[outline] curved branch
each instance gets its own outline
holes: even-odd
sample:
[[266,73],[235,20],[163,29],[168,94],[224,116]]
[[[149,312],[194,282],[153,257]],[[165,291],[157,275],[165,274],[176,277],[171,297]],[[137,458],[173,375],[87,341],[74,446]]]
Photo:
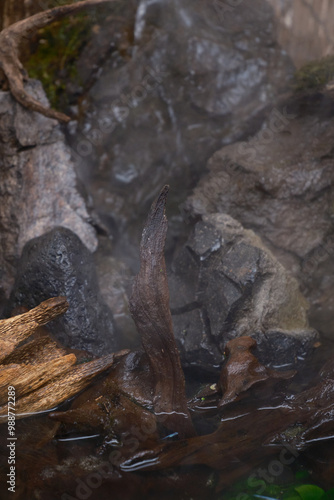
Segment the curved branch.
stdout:
[[45,107],[25,91],[24,86],[25,71],[22,64],[19,59],[19,46],[22,40],[42,28],[67,15],[79,12],[82,10],[102,4],[116,1],[118,0],[85,0],[74,4],[56,7],[43,12],[38,13],[28,18],[15,23],[4,29],[0,34],[0,69],[3,73],[8,83],[9,88],[13,96],[23,107],[40,113],[47,117],[56,119],[67,123],[71,118],[65,114],[49,108]]
[[154,409],[159,421],[172,431],[177,431],[180,437],[189,437],[195,433],[187,406],[185,390],[185,381],[173,331],[172,319],[169,304],[169,293],[164,254],[164,247],[167,229],[167,219],[165,215],[165,205],[169,186],[165,186],[152,206],[142,235],[140,250],[140,270],[134,282],[130,304],[130,310],[137,328],[141,336],[143,346],[149,359],[150,364],[155,382],[154,399]]

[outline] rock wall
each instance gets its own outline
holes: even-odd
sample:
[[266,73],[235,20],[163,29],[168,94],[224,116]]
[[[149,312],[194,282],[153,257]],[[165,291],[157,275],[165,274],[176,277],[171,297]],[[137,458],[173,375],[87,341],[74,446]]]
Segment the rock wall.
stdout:
[[319,59],[325,56],[333,53],[334,45],[334,40],[332,27],[334,22],[334,3],[330,0],[267,0],[274,9],[277,19],[278,30],[277,35],[280,44],[285,49],[296,65],[298,67],[310,61]]
[[100,294],[93,256],[74,233],[65,227],[55,227],[50,231],[36,238],[32,238],[24,247],[22,254],[17,266],[17,273],[8,308],[8,312],[19,306],[33,308],[46,299],[56,296],[65,296],[69,304],[69,309],[64,315],[49,323],[48,327],[59,342],[64,346],[85,350],[96,355],[100,355],[117,350],[117,345],[115,329],[112,313],[103,300]]
[[284,266],[299,280],[303,291],[312,304],[310,319],[313,326],[332,337],[334,330],[333,308],[334,284],[334,267],[333,262],[334,242],[333,207],[334,191],[333,145],[334,129],[333,109],[334,103],[330,90],[299,98],[296,96],[274,109],[259,133],[247,141],[227,146],[216,152],[208,162],[209,174],[202,179],[184,206],[185,214],[191,218],[218,212],[227,213],[234,217],[246,227],[253,229]]
[[[107,54],[100,70],[100,76],[89,92],[82,118],[70,139],[73,149],[84,158],[85,169],[80,168],[83,180],[92,196],[97,209],[111,229],[116,224],[121,230],[119,234],[124,238],[131,231],[129,239],[123,244],[123,253],[128,251],[130,238],[138,244],[142,225],[151,201],[165,182],[171,185],[169,206],[173,207],[174,225],[178,223],[178,204],[183,201],[200,176],[209,157],[221,146],[246,136],[259,128],[268,107],[287,86],[293,71],[291,61],[276,42],[273,11],[264,0],[253,0],[233,9],[225,16],[216,6],[219,2],[204,2],[200,0],[157,1],[140,0],[134,20],[134,38],[124,51],[120,48]],[[91,49],[94,43],[104,47],[103,39],[112,40],[114,35],[102,25],[98,37],[93,39],[77,66],[94,66],[97,54]],[[89,62],[94,53],[94,61]]]
[[214,370],[222,362],[225,345],[230,340],[243,335],[251,336],[257,340],[259,357],[264,362],[273,366],[294,365],[310,351],[318,334],[308,326],[307,314],[308,304],[298,289],[298,283],[284,268],[251,230],[245,230],[239,222],[225,214],[216,213],[204,216],[195,225],[191,235],[174,260],[170,280],[171,306],[175,331],[184,362],[187,366]]
[[[77,190],[77,181],[69,147],[65,145],[64,137],[57,122],[41,115],[25,110],[13,100],[9,92],[0,92],[0,195],[1,199],[0,210],[0,261],[1,279],[0,289],[2,298],[8,295],[14,280],[17,262],[25,243],[32,238],[39,236],[57,226],[64,226],[76,233],[89,250],[94,251],[98,245],[95,230],[89,222],[90,218],[83,198]],[[47,101],[40,83],[35,81],[29,81],[26,85],[27,90],[47,106]]]

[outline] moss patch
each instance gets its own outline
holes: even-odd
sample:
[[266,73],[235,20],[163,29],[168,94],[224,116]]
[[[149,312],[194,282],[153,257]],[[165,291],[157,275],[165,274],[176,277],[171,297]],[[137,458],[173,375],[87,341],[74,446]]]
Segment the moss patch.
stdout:
[[293,86],[296,91],[306,91],[319,89],[325,85],[334,78],[334,56],[327,56],[317,61],[311,62],[305,65],[301,68],[295,73],[294,78]]
[[93,22],[88,14],[77,14],[79,15],[69,17],[55,23],[39,31],[38,41],[36,41],[30,57],[25,65],[30,77],[38,79],[42,82],[43,86],[52,106],[58,109],[65,110],[70,105],[66,91],[66,82],[70,81],[79,87],[81,85],[75,63],[80,53],[89,40]]

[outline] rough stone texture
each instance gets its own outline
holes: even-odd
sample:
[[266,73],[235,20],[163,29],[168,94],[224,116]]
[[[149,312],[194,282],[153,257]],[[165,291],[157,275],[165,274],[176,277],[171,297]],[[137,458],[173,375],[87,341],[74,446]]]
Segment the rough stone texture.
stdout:
[[[95,250],[97,243],[95,231],[89,223],[89,216],[83,199],[76,189],[76,177],[73,164],[70,158],[70,150],[65,144],[58,123],[39,114],[26,110],[12,99],[9,92],[0,92],[0,249],[1,295],[8,294],[13,282],[17,260],[25,243],[32,238],[40,235],[56,226],[62,225],[74,231],[91,251]],[[44,104],[48,105],[40,83],[36,81],[29,81],[26,85],[27,90]]]
[[334,183],[333,140],[334,136],[333,101],[331,95],[325,92],[299,99],[295,97],[293,106],[289,105],[288,113],[283,113],[284,105],[272,112],[271,116],[260,132],[247,142],[240,142],[225,147],[214,154],[208,163],[209,173],[200,181],[184,207],[184,212],[190,219],[205,214],[220,212],[227,213],[234,217],[246,227],[254,230],[284,266],[300,280],[302,291],[311,303],[310,320],[312,326],[332,337],[334,330],[334,263],[333,259],[334,245]]
[[204,217],[195,226],[193,232],[174,260],[172,273],[170,277],[170,292],[174,326],[184,362],[189,365],[206,369],[210,367],[215,368],[222,362],[225,344],[231,339],[244,335],[250,335],[258,340],[258,353],[262,361],[273,366],[292,365],[309,350],[317,336],[316,332],[308,327],[307,314],[308,304],[300,292],[296,281],[275,258],[253,231],[244,229],[241,224],[226,214],[212,214]]
[[267,0],[272,6],[275,11],[277,17],[278,31],[277,37],[280,44],[287,52],[294,62],[297,67],[299,67],[307,62],[317,60],[333,53],[334,43],[331,31],[334,20],[334,3],[327,0],[314,0],[310,1],[300,0]]
[[112,313],[104,303],[100,294],[93,257],[78,237],[69,229],[58,227],[43,235],[28,242],[24,247],[22,255],[17,267],[17,275],[11,296],[8,312],[15,307],[20,305],[32,308],[44,300],[54,296],[66,296],[69,303],[69,308],[65,315],[47,325],[57,339],[65,346],[86,350],[99,356],[117,349]]
[[[86,158],[83,178],[99,213],[106,215],[122,227],[118,237],[126,239],[125,227],[139,242],[141,227],[152,199],[166,182],[171,185],[169,205],[173,217],[178,213],[178,206],[198,179],[210,155],[221,146],[238,139],[259,128],[267,108],[287,85],[293,70],[289,59],[276,43],[273,11],[264,0],[254,0],[229,9],[225,17],[216,5],[223,2],[204,2],[200,0],[141,0],[134,21],[134,43],[128,43],[127,50],[112,51],[105,59],[98,80],[89,93],[89,105],[82,114],[83,118],[72,137],[73,149],[80,155]],[[127,240],[123,251],[127,252],[129,248]],[[114,35],[113,43],[118,46]],[[111,34],[106,32],[110,41]],[[98,43],[103,44],[100,36]]]

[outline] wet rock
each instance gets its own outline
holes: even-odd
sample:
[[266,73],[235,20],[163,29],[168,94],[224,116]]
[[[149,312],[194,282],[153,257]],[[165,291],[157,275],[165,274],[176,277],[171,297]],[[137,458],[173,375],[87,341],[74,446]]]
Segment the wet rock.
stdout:
[[[67,227],[76,233],[91,251],[95,250],[97,243],[95,231],[88,222],[89,218],[84,200],[76,189],[76,177],[73,164],[70,158],[70,151],[64,142],[64,137],[60,130],[58,123],[37,113],[26,110],[12,99],[9,92],[0,92],[0,194],[1,198],[0,211],[0,269],[1,277],[0,296],[8,294],[14,279],[17,261],[26,242],[59,225]],[[32,80],[26,84],[26,89],[47,107],[48,104],[40,83]]]
[[[272,10],[264,0],[258,0],[235,7],[226,17],[217,11],[216,2],[189,1],[141,0],[134,21],[134,43],[122,58],[120,49],[107,57],[98,80],[89,92],[90,105],[85,110],[83,122],[79,122],[77,131],[71,140],[80,162],[82,175],[100,213],[108,214],[121,226],[120,238],[124,237],[124,228],[139,240],[138,220],[145,217],[149,205],[163,183],[171,184],[170,217],[178,213],[178,205],[199,177],[209,156],[222,145],[245,136],[261,124],[266,109],[287,84],[292,72],[291,62],[275,42],[274,18]],[[130,245],[123,245],[125,253]]]
[[[170,280],[171,307],[175,332],[184,362],[189,366],[207,369],[211,366],[213,370],[221,364],[226,343],[234,338],[248,335],[256,339],[258,346],[256,354],[262,362],[272,366],[292,365],[310,349],[317,337],[317,333],[309,328],[307,318],[308,304],[300,292],[296,281],[275,258],[253,231],[244,229],[241,224],[226,214],[212,214],[203,217],[195,226],[191,235],[174,260]],[[277,350],[277,343],[281,346]]]
[[69,308],[65,315],[49,324],[49,329],[64,346],[86,350],[98,356],[116,350],[116,336],[112,314],[110,310],[104,303],[100,294],[92,255],[74,233],[68,229],[59,227],[47,233],[28,242],[23,249],[22,255],[17,267],[17,275],[12,293],[10,297],[10,309],[20,305],[32,308],[47,298],[60,295],[66,296],[69,304]]
[[334,330],[333,307],[334,277],[334,264],[332,256],[334,249],[333,204],[334,184],[333,149],[334,121],[333,116],[334,102],[330,92],[325,91],[293,98],[272,111],[267,121],[259,133],[245,142],[240,142],[227,146],[216,152],[208,162],[209,173],[202,179],[184,206],[184,212],[190,219],[216,212],[228,213],[248,228],[254,229],[278,259],[301,283],[302,291],[311,303],[310,322],[314,327],[331,336]]

